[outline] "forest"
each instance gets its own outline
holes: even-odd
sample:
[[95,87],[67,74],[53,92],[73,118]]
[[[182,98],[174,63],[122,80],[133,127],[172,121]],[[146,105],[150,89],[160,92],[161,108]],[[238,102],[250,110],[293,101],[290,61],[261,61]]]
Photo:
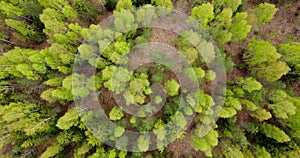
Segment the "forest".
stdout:
[[296,0],[0,0],[0,158],[53,158],[211,158],[300,158],[300,1]]

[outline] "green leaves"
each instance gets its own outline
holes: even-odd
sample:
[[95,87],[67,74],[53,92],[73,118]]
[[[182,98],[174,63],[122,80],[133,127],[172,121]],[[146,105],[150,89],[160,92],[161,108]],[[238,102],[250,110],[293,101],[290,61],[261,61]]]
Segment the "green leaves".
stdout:
[[205,3],[207,4],[203,4],[200,6],[194,7],[191,12],[191,17],[195,19],[196,20],[200,20],[200,24],[205,28],[208,29],[208,24],[214,17],[214,6],[210,3]]
[[121,136],[122,136],[123,132],[124,134],[125,129],[123,127],[119,126],[117,126],[116,130],[115,128],[114,136],[117,138]]
[[278,52],[277,54],[276,48],[266,41],[261,41],[253,39],[249,42],[248,49],[243,56],[246,62],[250,67],[251,69],[251,73],[258,78],[263,79],[266,81],[275,81],[281,78],[281,76],[287,74],[290,70],[286,63],[277,60],[282,56]]
[[172,9],[173,9],[173,5],[171,0],[151,0],[151,4],[161,7]]
[[218,145],[218,132],[213,129],[208,132],[205,136],[202,135],[204,134],[200,132],[201,130],[201,126],[196,126],[196,128],[191,137],[191,144],[193,148],[197,151],[203,151],[207,157],[212,157],[212,151],[214,147]]
[[232,1],[228,0],[215,0],[210,3],[205,3],[199,6],[193,8],[191,12],[191,17],[196,20],[200,20],[200,25],[210,32],[214,40],[218,41],[221,45],[230,41],[238,41],[242,40],[247,37],[247,34],[251,31],[251,27],[246,20],[247,16],[247,12],[240,12],[233,14],[241,4],[241,0],[236,0]]
[[130,9],[133,9],[135,7],[132,5],[132,1],[130,0],[122,0],[118,1],[118,2],[116,6],[116,9],[114,10],[119,11]]
[[173,79],[168,81],[167,81],[164,87],[167,92],[169,96],[174,96],[178,94],[180,86],[177,82],[177,81]]
[[246,78],[239,78],[237,82],[238,85],[242,86],[242,89],[250,93],[253,91],[258,90],[260,90],[262,87],[261,83],[257,81],[253,78],[252,77],[248,77]]
[[130,81],[129,86],[129,91],[125,92],[124,95],[125,100],[126,98],[126,103],[127,105],[135,103],[142,104],[145,102],[146,95],[148,95],[151,93],[152,93],[150,86],[150,82],[148,81],[148,77],[146,74],[142,73],[143,74],[135,74],[135,77]]
[[275,6],[274,4],[264,3],[262,3],[258,5],[257,8],[256,8],[252,11],[257,17],[257,23],[259,26],[263,26],[264,25],[272,20],[275,14],[278,10]]
[[124,115],[123,110],[118,107],[112,107],[114,108],[110,111],[109,116],[109,118],[114,121],[120,120]]
[[79,122],[78,117],[79,119],[79,116],[77,112],[77,110],[78,109],[74,108],[69,110],[63,115],[65,116],[60,117],[58,121],[57,122],[56,126],[61,129],[66,130],[70,129],[72,126],[76,126]]
[[266,135],[267,137],[275,139],[276,141],[282,143],[282,142],[286,142],[290,141],[290,139],[288,135],[286,135],[286,133],[284,131],[277,127],[270,124],[264,123],[260,126],[260,131]]
[[150,137],[142,135],[140,135],[138,139],[138,144],[137,144],[140,151],[144,152],[148,150],[149,149],[150,141]]
[[300,75],[300,43],[298,42],[292,42],[294,43],[281,44],[279,47],[278,52],[284,57],[282,57],[284,61],[288,63],[288,64],[292,69],[292,71],[299,75]]

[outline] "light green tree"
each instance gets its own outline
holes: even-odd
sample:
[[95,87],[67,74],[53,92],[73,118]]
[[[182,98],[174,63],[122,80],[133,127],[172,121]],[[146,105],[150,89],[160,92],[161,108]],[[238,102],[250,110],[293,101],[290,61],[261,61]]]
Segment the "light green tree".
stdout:
[[277,54],[276,48],[266,41],[263,41],[252,39],[248,45],[248,49],[247,50],[243,55],[244,58],[247,64],[250,66],[251,70],[250,70],[252,74],[258,78],[263,79],[266,81],[275,81],[281,78],[281,76],[287,74],[290,70],[290,69],[285,62],[279,61],[277,60],[279,60],[281,56],[278,52]]
[[109,118],[114,121],[120,120],[124,115],[123,111],[119,107],[115,107],[110,111],[109,116]]
[[218,135],[217,131],[213,129],[209,131],[206,135],[203,135],[201,128],[201,126],[196,126],[196,128],[193,133],[191,137],[191,144],[193,148],[197,151],[203,151],[207,157],[212,157],[212,151],[214,148],[214,147],[218,145]]
[[196,20],[200,20],[200,23],[204,28],[208,29],[208,24],[212,19],[213,21],[214,15],[214,6],[210,3],[205,3],[207,4],[203,4],[199,6],[193,8],[191,12],[191,17],[195,19]]
[[119,11],[130,9],[133,9],[135,7],[132,5],[132,1],[130,0],[122,0],[118,1],[118,2],[116,6],[116,9],[114,10]]
[[273,125],[265,123],[261,124],[259,130],[267,136],[267,137],[275,139],[276,141],[281,143],[284,142],[289,142],[290,140],[289,136],[282,130],[279,128]]
[[257,19],[257,24],[260,26],[262,26],[271,21],[278,10],[275,6],[274,4],[266,3],[262,3],[260,4],[253,10],[251,11],[256,15]]
[[167,81],[164,86],[164,87],[167,92],[169,96],[174,96],[178,94],[179,92],[180,85],[178,84],[176,80],[172,79],[172,80]]
[[151,4],[161,7],[168,8],[172,9],[173,7],[172,1],[170,0],[151,0]]
[[79,116],[77,112],[77,110],[78,109],[74,108],[69,110],[63,115],[65,116],[60,117],[57,122],[56,126],[61,129],[66,130],[70,129],[73,126],[75,126],[79,124]]
[[294,43],[281,44],[279,47],[278,51],[282,56],[283,60],[288,63],[288,65],[292,68],[292,72],[296,73],[296,74],[300,75],[300,43],[298,42],[292,42]]

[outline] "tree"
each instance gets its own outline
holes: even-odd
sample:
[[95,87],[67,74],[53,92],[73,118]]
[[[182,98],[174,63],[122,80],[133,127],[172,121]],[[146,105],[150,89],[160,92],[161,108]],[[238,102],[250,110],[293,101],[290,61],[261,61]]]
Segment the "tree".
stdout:
[[52,145],[47,147],[46,151],[41,155],[41,158],[48,158],[52,157],[56,155],[61,151],[63,150],[63,146],[62,146],[58,143],[53,143]]
[[206,29],[208,29],[208,23],[212,21],[214,18],[214,6],[210,3],[206,3],[204,4],[203,4],[199,6],[193,8],[191,12],[191,17],[195,19],[196,20],[200,20],[200,24]]
[[218,145],[218,135],[217,131],[213,129],[211,130],[205,135],[201,132],[201,126],[196,126],[196,128],[193,133],[191,137],[191,144],[193,148],[197,151],[203,151],[206,155],[208,157],[212,157],[212,151],[214,147]]
[[0,9],[1,13],[5,14],[8,18],[15,18],[22,15],[23,13],[22,9],[10,3],[6,3],[5,1],[1,1],[0,4]]
[[44,39],[44,34],[40,32],[36,31],[33,25],[29,25],[22,21],[19,21],[10,19],[6,19],[5,21],[6,25],[7,25],[12,28],[16,30],[17,32],[18,33],[27,39],[38,43],[42,42]]
[[260,26],[262,26],[271,21],[278,10],[275,6],[274,4],[264,3],[259,4],[254,10],[251,11],[256,15],[257,19],[257,24]]
[[173,5],[171,0],[151,0],[151,4],[161,7],[173,9]]
[[200,25],[209,31],[214,40],[218,41],[218,43],[223,44],[232,40],[234,41],[238,41],[242,40],[247,37],[247,34],[251,31],[251,27],[246,20],[247,16],[247,12],[239,12],[234,14],[239,6],[241,5],[241,0],[236,0],[232,1],[228,0],[213,0],[212,3],[205,3],[200,5],[193,8],[191,12],[191,17],[195,19],[200,21]]
[[252,74],[256,76],[258,78],[263,79],[266,81],[275,81],[281,78],[281,76],[287,74],[290,70],[290,69],[285,62],[279,61],[277,60],[279,60],[281,56],[278,52],[277,54],[276,48],[266,41],[263,41],[252,39],[248,45],[248,49],[247,50],[243,55],[244,58],[247,64],[250,66],[251,70],[250,70]]
[[46,35],[53,36],[55,34],[65,34],[67,32],[67,28],[65,23],[63,21],[63,15],[55,10],[50,8],[46,8],[48,9],[44,9],[42,14],[40,16],[40,20],[44,23],[45,27],[44,32]]
[[232,34],[232,40],[235,41],[240,41],[246,38],[252,27],[251,24],[250,26],[246,20],[247,16],[248,16],[246,12],[241,12],[243,13],[238,13],[234,16],[232,20],[232,24],[229,29],[229,30]]
[[138,145],[137,143],[138,147],[138,149],[142,152],[146,152],[149,148],[149,146],[151,142],[150,141],[150,137],[144,135],[140,135],[137,141],[138,141]]
[[142,24],[143,27],[144,25],[144,27],[149,25],[150,23],[151,25],[151,21],[157,18],[157,15],[155,11],[155,7],[154,7],[150,5],[146,5],[141,8],[139,8],[136,12],[136,21]]
[[109,116],[109,118],[114,121],[120,120],[124,115],[123,111],[119,107],[115,107],[110,111]]
[[135,7],[132,5],[132,1],[130,0],[122,0],[118,1],[118,2],[116,6],[116,9],[114,10],[119,11],[130,9],[133,9]]
[[65,7],[63,6],[69,6],[68,2],[64,0],[38,0],[39,3],[45,8],[49,8],[56,9],[60,11],[63,11],[61,10]]
[[147,75],[144,73],[140,74],[135,74],[135,76],[130,80],[129,87],[129,91],[125,92],[123,95],[126,101],[126,103],[127,105],[132,104],[142,104],[145,102],[146,96],[152,93],[150,86],[150,82],[148,80],[148,75]]
[[277,142],[282,143],[282,142],[286,142],[290,141],[290,139],[288,135],[286,135],[286,133],[284,131],[277,127],[273,125],[265,123],[261,124],[259,130],[267,136],[267,137],[275,139]]
[[167,92],[169,96],[174,96],[178,94],[179,92],[180,85],[178,84],[176,80],[172,79],[172,80],[167,81],[164,86],[164,87]]
[[212,81],[216,79],[216,73],[214,71],[210,70],[208,70],[205,75],[206,79],[210,81]]
[[298,42],[292,42],[294,43],[281,44],[279,47],[278,52],[284,57],[282,57],[284,61],[288,63],[288,65],[292,68],[292,72],[296,73],[296,74],[300,75],[300,43]]
[[274,115],[278,118],[286,119],[290,116],[295,114],[297,108],[292,97],[288,96],[285,91],[281,90],[271,90],[267,98],[269,101],[268,107],[273,111]]
[[250,93],[253,91],[258,90],[260,90],[262,87],[261,83],[255,80],[255,79],[251,77],[246,77],[248,78],[239,78],[237,82],[236,83],[242,87],[242,89]]
[[233,12],[237,11],[238,7],[242,4],[242,1],[240,0],[213,0],[212,3],[216,9],[218,11],[219,11],[225,8],[230,8]]
[[87,1],[81,0],[74,0],[73,3],[74,6],[79,15],[79,17],[83,20],[87,22],[91,22],[95,21],[96,17],[97,17],[97,13],[91,3]]
[[73,126],[75,126],[79,124],[79,116],[77,112],[77,110],[78,109],[74,108],[69,110],[63,115],[65,116],[60,117],[57,122],[56,126],[61,129],[66,130],[70,129]]
[[210,27],[209,30],[213,38],[213,39],[217,40],[220,44],[223,44],[230,41],[232,37],[232,33],[228,30],[230,27],[232,22],[232,18],[231,18],[233,14],[232,10],[228,8],[224,8],[217,16],[216,14],[213,24],[214,27]]
[[77,12],[70,6],[65,6],[62,10],[62,12],[65,18],[72,22],[76,21],[77,19]]
[[268,120],[268,119],[272,118],[272,116],[270,112],[260,107],[258,107],[255,111],[250,114],[251,116],[259,120],[260,121]]

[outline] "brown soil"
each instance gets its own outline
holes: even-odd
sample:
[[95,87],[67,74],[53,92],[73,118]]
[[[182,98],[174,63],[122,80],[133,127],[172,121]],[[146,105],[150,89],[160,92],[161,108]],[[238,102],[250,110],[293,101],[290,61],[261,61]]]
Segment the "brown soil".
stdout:
[[287,89],[290,90],[292,90],[294,92],[295,96],[296,96],[300,97],[300,78],[298,81],[294,82],[289,85],[287,85]]
[[224,49],[227,55],[227,57],[231,58],[234,61],[235,65],[235,66],[232,72],[227,73],[227,80],[232,80],[237,77],[243,77],[247,76],[247,71],[248,70],[244,69],[241,70],[236,67],[240,64],[247,65],[243,62],[242,57],[243,49],[246,48],[246,42],[242,42],[244,41],[241,42],[229,43],[222,46]]
[[152,28],[152,35],[150,39],[149,38],[149,42],[154,42],[166,44],[171,46],[175,46],[173,42],[172,44],[172,40],[174,40],[178,38],[178,35],[175,33],[167,30],[156,28]]
[[192,133],[188,132],[183,139],[178,139],[175,141],[169,144],[166,150],[166,153],[171,155],[172,158],[187,158],[191,156],[194,158],[203,158],[206,156],[201,152],[197,152],[191,147],[190,142],[190,138],[191,134]]
[[[300,18],[299,14],[300,6],[300,1],[296,1],[292,2],[287,0],[282,2],[275,7],[279,8],[279,9],[272,21],[266,24],[265,26],[261,27],[253,27],[253,31],[249,34],[249,38],[254,37],[258,39],[270,41],[272,44],[276,46],[282,43],[285,43],[293,41],[300,41]],[[249,2],[246,6],[246,10],[248,10],[252,9],[256,6],[255,3],[253,3]]]

